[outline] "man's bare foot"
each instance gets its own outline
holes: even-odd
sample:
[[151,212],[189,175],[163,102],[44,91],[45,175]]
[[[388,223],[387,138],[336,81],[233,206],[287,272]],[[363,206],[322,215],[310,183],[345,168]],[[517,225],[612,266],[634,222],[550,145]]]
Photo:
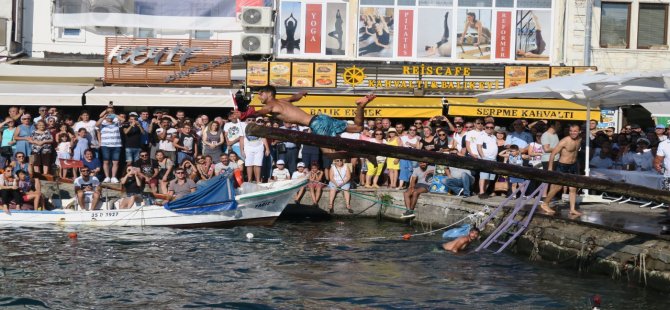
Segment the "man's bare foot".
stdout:
[[549,207],[547,203],[542,202],[540,205],[541,210],[546,214],[549,215],[554,215],[555,213],[555,211]]
[[582,213],[576,210],[570,210],[569,214],[572,215],[577,216],[581,216],[582,214]]
[[365,108],[366,105],[370,102],[376,98],[376,95],[371,93],[363,97],[356,100],[356,105],[360,108]]

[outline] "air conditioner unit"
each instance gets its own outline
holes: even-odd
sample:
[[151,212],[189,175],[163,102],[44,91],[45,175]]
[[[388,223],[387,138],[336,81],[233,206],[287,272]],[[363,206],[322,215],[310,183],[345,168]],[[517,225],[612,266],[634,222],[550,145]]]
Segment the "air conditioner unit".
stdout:
[[241,35],[241,47],[240,54],[271,54],[272,42],[272,34],[254,33],[245,33]]
[[273,27],[273,9],[270,7],[242,7],[240,18],[241,18],[241,26],[249,28],[268,28]]

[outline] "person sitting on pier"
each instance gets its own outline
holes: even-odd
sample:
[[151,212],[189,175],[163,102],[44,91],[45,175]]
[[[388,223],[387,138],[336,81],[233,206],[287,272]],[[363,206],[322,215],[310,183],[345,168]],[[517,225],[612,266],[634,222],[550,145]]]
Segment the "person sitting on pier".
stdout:
[[409,186],[407,190],[404,194],[404,202],[407,209],[402,215],[401,218],[411,218],[415,217],[414,210],[420,195],[429,191],[431,184],[433,175],[435,170],[434,166],[429,167],[427,163],[423,162],[420,162],[418,167],[414,169],[411,177]]
[[100,198],[102,188],[100,187],[100,183],[97,177],[91,175],[91,171],[87,166],[80,168],[80,176],[74,180],[74,187],[77,199],[78,205],[82,210],[86,210],[86,203],[87,198],[91,200],[91,205],[90,209],[92,212],[96,208]]
[[480,231],[478,228],[474,227],[469,230],[468,235],[459,237],[449,242],[443,244],[442,247],[444,250],[453,252],[454,253],[458,253],[463,250],[473,241],[479,237]]
[[[264,106],[248,117],[257,116],[263,116],[267,114],[271,114],[283,122],[293,123],[304,126],[308,126],[314,134],[334,137],[344,132],[359,133],[363,130],[364,114],[364,109],[366,105],[376,98],[376,95],[370,94],[356,100],[357,107],[354,124],[348,124],[343,120],[338,120],[324,114],[320,114],[315,116],[307,113],[292,104],[292,103],[300,100],[308,93],[303,91],[288,98],[276,99],[276,88],[273,86],[266,86],[259,89],[258,93],[261,102]],[[334,155],[336,152],[332,149],[322,148],[322,151],[326,154]],[[344,157],[352,157],[350,154]]]

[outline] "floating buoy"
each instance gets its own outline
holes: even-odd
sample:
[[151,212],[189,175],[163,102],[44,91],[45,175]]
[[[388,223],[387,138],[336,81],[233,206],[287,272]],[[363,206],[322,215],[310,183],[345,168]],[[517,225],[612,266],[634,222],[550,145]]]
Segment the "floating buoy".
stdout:
[[412,235],[408,233],[403,235],[403,240],[408,240],[410,239]]
[[252,233],[247,233],[246,236],[247,240],[248,238],[249,240],[254,238],[254,234]]
[[77,232],[72,232],[68,233],[68,238],[73,239],[77,239],[78,237],[78,236]]

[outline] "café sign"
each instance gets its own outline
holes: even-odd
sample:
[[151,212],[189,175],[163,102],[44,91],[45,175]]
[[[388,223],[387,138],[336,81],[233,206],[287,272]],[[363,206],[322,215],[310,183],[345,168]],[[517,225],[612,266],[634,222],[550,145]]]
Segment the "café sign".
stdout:
[[147,84],[170,85],[219,86],[228,86],[232,83],[230,74],[232,61],[231,52],[231,40],[200,40],[150,39],[107,37],[106,41],[105,56],[105,82],[112,84]]
[[472,71],[471,67],[459,66],[451,66],[429,65],[422,64],[420,65],[406,65],[402,66],[402,74],[398,75],[398,78],[383,79],[375,78],[366,74],[365,68],[361,68],[354,65],[344,69],[343,76],[344,83],[355,87],[384,88],[413,89],[440,90],[459,91],[489,91],[503,88],[503,85],[499,79],[483,80],[474,78],[470,78]]

